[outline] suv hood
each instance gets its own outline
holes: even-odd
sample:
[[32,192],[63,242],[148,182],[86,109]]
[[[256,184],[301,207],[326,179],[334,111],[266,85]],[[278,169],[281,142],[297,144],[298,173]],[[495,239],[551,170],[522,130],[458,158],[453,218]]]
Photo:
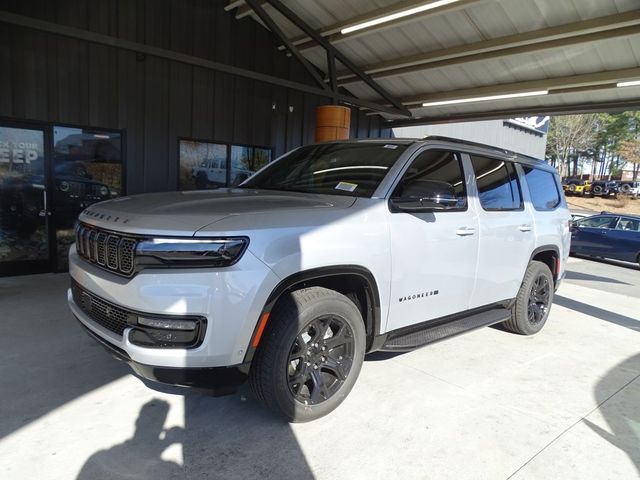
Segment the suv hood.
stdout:
[[284,215],[292,211],[340,208],[348,208],[356,202],[356,197],[264,190],[237,189],[204,190],[147,194],[123,197],[95,204],[82,211],[79,220],[103,228],[126,233],[134,233],[146,235],[193,235],[200,229],[233,215],[269,213],[280,213]]

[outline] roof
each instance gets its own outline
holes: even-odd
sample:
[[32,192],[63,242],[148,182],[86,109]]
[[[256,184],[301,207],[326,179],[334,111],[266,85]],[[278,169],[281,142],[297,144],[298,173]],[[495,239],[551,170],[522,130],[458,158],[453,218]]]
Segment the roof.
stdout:
[[[586,0],[574,1],[540,0],[338,0],[309,1],[281,0],[285,5],[373,78],[379,85],[409,108],[414,118],[422,119],[422,123],[440,121],[517,116],[521,114],[548,114],[579,111],[607,111],[640,108],[640,85],[617,87],[619,83],[640,80],[640,10],[638,0]],[[264,7],[284,33],[310,62],[324,72],[328,70],[326,52],[263,0]],[[358,98],[381,102],[381,97],[351,72],[338,66],[337,82]],[[423,8],[422,12],[358,29],[367,20],[379,21],[386,15],[402,14],[409,8]],[[238,17],[252,14],[242,0],[229,1],[228,9],[235,8]],[[477,97],[495,97],[505,95],[512,97],[468,102]],[[399,118],[384,114],[389,119]]]
[[556,170],[544,161],[540,159],[505,149],[500,148],[486,144],[464,140],[456,138],[443,136],[430,136],[422,138],[398,138],[374,139],[370,138],[362,139],[338,140],[326,143],[369,143],[392,144],[410,145],[415,144],[422,144],[426,145],[433,142],[444,142],[478,149],[505,157],[511,160],[516,160],[519,162],[540,167],[544,167],[552,172]]

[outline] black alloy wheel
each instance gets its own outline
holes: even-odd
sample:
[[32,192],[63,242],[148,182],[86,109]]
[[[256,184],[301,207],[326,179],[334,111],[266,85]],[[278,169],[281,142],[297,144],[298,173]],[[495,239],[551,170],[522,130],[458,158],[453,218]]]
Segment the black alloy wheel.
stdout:
[[341,387],[350,373],[355,347],[353,334],[345,320],[333,315],[326,315],[319,317],[303,328],[294,341],[289,353],[289,359],[286,373],[290,390],[296,401],[306,405],[316,405],[330,399]]
[[508,330],[523,335],[532,335],[539,332],[545,325],[549,315],[553,301],[555,287],[553,275],[548,265],[540,261],[533,260],[528,266],[521,285],[511,310],[511,318],[503,323],[504,327]]
[[366,345],[365,325],[360,310],[350,298],[334,290],[313,286],[285,293],[274,306],[259,346],[252,361],[249,379],[251,388],[258,399],[265,403],[267,407],[293,422],[306,422],[322,417],[337,408],[344,400],[354,386],[363,364]]
[[548,277],[541,274],[534,280],[529,294],[528,315],[529,322],[533,325],[540,323],[544,319],[545,319],[549,309],[551,294],[551,286]]

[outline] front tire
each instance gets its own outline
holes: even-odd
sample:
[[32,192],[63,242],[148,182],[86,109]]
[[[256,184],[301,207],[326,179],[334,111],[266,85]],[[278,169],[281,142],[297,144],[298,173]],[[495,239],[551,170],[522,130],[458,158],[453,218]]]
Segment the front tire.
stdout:
[[340,405],[354,385],[361,369],[364,358],[366,338],[363,320],[358,309],[351,300],[335,291],[319,287],[311,287],[285,294],[278,302],[271,313],[268,326],[252,364],[250,375],[250,385],[255,395],[272,410],[282,415],[292,422],[307,422],[328,414]]
[[554,282],[552,273],[547,265],[538,261],[531,261],[525,273],[524,279],[513,306],[511,319],[503,323],[506,328],[515,333],[526,335],[532,335],[540,331],[546,323],[553,300],[554,292]]

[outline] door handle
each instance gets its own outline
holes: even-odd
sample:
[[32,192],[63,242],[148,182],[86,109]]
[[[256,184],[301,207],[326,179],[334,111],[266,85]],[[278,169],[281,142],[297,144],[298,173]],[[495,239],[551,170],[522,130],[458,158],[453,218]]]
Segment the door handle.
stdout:
[[528,232],[532,230],[532,226],[527,224],[523,224],[525,225],[521,225],[517,228],[522,232]]
[[47,193],[46,189],[44,190],[43,191],[43,209],[38,213],[39,217],[44,217],[51,216],[51,212],[48,210],[47,197]]
[[475,230],[474,228],[466,227],[461,227],[456,230],[456,235],[461,236],[468,236],[473,235],[475,234]]

